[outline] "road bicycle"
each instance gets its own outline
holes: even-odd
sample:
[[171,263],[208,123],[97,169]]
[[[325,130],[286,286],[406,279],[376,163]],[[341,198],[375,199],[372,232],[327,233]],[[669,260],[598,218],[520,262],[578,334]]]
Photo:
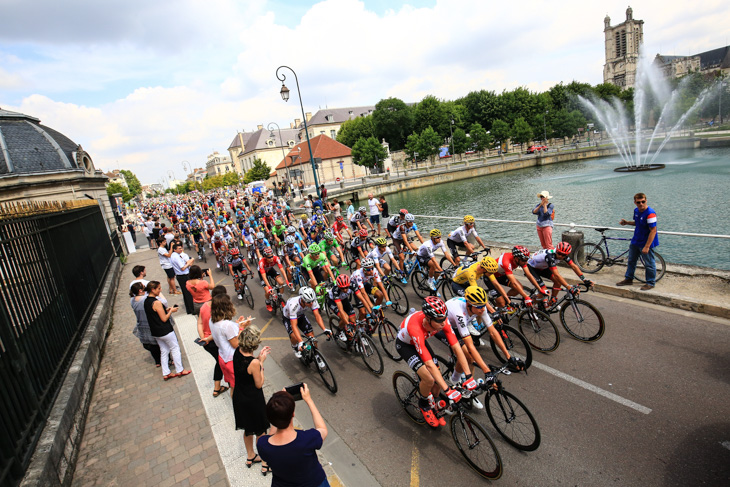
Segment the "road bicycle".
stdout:
[[294,287],[294,289],[298,291],[302,287],[308,287],[308,280],[305,276],[301,269],[301,267],[297,265],[298,266],[290,266],[292,276],[291,278],[291,282]]
[[[510,317],[508,314],[508,308],[498,308],[490,316],[493,321],[492,325],[499,334],[510,356],[514,355],[524,361],[526,370],[530,367],[532,360],[532,350],[528,341],[518,330],[508,324]],[[491,349],[499,361],[504,364],[508,363],[508,359],[488,332],[488,327],[475,321],[471,323],[470,328],[476,347],[481,346],[481,340],[485,335],[489,336]]]
[[[577,247],[574,253],[576,263],[581,270],[585,273],[596,273],[605,266],[612,266],[615,264],[623,264],[627,262],[629,249],[628,248],[622,253],[617,256],[613,257],[610,252],[608,244],[608,240],[625,241],[630,241],[630,238],[609,237],[604,234],[609,228],[595,228],[595,230],[601,234],[601,238],[597,244],[593,243],[585,243]],[[656,279],[657,283],[664,275],[666,270],[666,265],[662,256],[654,250],[656,268]],[[634,278],[641,282],[645,282],[644,261],[644,255],[640,253],[637,262]],[[582,256],[579,260],[576,256]]]
[[254,299],[251,290],[245,282],[245,278],[247,277],[247,272],[244,268],[243,275],[239,274],[239,272],[235,271],[233,273],[233,280],[234,286],[238,299],[244,300],[252,310],[254,307]]
[[[479,251],[475,251],[469,254],[459,255],[458,252],[459,248],[457,246],[457,253],[452,254],[452,258],[456,259],[456,257],[460,257],[459,267],[465,267],[472,264],[478,260],[481,254],[490,255],[492,249],[488,247]],[[443,269],[445,265],[450,264],[445,255],[441,259],[439,264]]]
[[392,304],[391,307],[395,313],[401,316],[406,316],[409,311],[409,301],[405,291],[402,286],[395,282],[388,276],[383,276],[382,281]]
[[384,368],[383,360],[377,349],[373,340],[366,330],[367,320],[356,320],[354,324],[348,323],[344,329],[340,325],[340,316],[330,316],[329,320],[329,324],[334,336],[334,341],[342,350],[355,353],[360,355],[367,368],[375,375],[382,375]]
[[[568,292],[564,292],[560,299],[543,310],[549,314],[559,313],[560,321],[562,325],[571,336],[577,340],[585,342],[591,342],[599,340],[603,335],[605,331],[605,321],[600,311],[591,304]],[[591,290],[588,285],[582,283],[578,285],[584,287],[586,292]],[[537,306],[542,307],[542,301]]]
[[388,357],[397,362],[402,359],[400,355],[396,349],[396,345],[395,341],[399,332],[399,328],[384,316],[384,311],[380,305],[375,305],[367,321],[366,332],[372,337],[378,335],[381,346]]
[[450,264],[446,267],[442,267],[442,271],[434,271],[434,276],[435,283],[433,288],[429,282],[429,272],[427,266],[422,266],[416,258],[413,272],[412,285],[415,292],[420,298],[424,299],[428,296],[444,296],[444,299],[449,299],[454,296],[453,292],[450,285],[451,279],[450,277],[453,273],[454,267]]
[[227,252],[221,248],[221,250],[216,253],[214,251],[218,271],[223,272],[227,275],[229,274],[229,269],[227,264],[226,259]]
[[199,260],[201,260],[205,263],[207,263],[207,257],[205,253],[205,247],[204,240],[201,239],[197,244],[198,248],[198,254]]
[[[479,386],[473,391],[466,391],[466,396],[462,397],[465,406],[469,409],[473,407],[474,401],[481,393],[485,392],[484,406],[491,423],[502,437],[512,446],[523,451],[535,451],[541,443],[541,435],[539,427],[534,417],[527,407],[513,394],[505,390],[499,375],[511,375],[508,365],[499,366],[487,364],[491,371],[485,374],[485,379],[478,379]],[[456,357],[452,354],[448,360],[437,355],[435,356],[444,380],[449,380],[456,364]]]
[[512,306],[500,315],[503,317],[511,317],[515,316],[517,320],[517,326],[520,332],[526,339],[532,349],[544,352],[552,352],[557,349],[560,343],[560,335],[555,324],[547,313],[532,306],[525,305],[524,300],[521,296],[510,296]]
[[[490,436],[482,425],[466,412],[467,405],[465,401],[454,402],[439,399],[435,413],[437,417],[451,416],[449,428],[453,439],[460,452],[471,468],[481,476],[488,479],[495,480],[501,477],[503,470],[502,460],[498,450]],[[411,374],[398,370],[393,374],[392,382],[396,397],[400,405],[414,422],[418,424],[425,424],[418,402],[419,392],[419,380],[418,376],[414,379]],[[465,390],[457,385],[456,389],[465,394]]]
[[327,361],[317,347],[317,337],[321,336],[326,334],[322,333],[316,337],[312,336],[303,336],[304,345],[301,351],[301,355],[300,360],[305,367],[309,368],[310,365],[314,363],[317,370],[325,385],[330,392],[334,394],[338,391],[337,383],[332,370]]
[[270,304],[272,308],[271,313],[272,311],[273,316],[277,314],[278,309],[283,309],[286,304],[286,302],[280,290],[285,286],[277,283],[272,286],[272,290],[268,298]]

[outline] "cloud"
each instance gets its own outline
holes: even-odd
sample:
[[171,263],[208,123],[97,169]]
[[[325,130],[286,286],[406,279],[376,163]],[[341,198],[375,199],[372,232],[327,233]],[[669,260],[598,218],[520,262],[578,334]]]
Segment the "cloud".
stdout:
[[[306,111],[314,113],[320,107],[371,105],[391,95],[413,103],[429,94],[451,100],[481,88],[499,92],[521,86],[540,92],[561,81],[601,82],[604,61],[603,18],[608,12],[614,25],[624,20],[625,8],[572,0],[558,3],[526,0],[521,3],[437,0],[427,6],[351,0],[325,0],[314,4],[228,0],[111,1],[94,4],[85,0],[53,1],[3,0],[4,27],[0,35],[0,106],[37,116],[90,151],[97,166],[108,170],[119,165],[135,171],[143,182],[155,182],[170,169],[182,171],[182,159],[200,168],[214,149],[224,154],[235,133],[274,121],[284,128],[301,115],[294,76],[285,70],[292,98],[287,104],[280,99],[276,68],[286,64],[296,70]],[[724,1],[708,0],[690,9],[656,0],[632,1],[635,18],[644,20],[645,49],[647,53],[683,54],[721,47],[730,8]]]

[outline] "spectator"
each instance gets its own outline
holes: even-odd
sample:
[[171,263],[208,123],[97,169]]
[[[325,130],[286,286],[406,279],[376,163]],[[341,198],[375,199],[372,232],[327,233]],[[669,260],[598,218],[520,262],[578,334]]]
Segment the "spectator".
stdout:
[[161,350],[156,340],[151,334],[149,325],[144,308],[144,302],[147,298],[147,294],[145,290],[146,285],[141,282],[135,282],[130,289],[130,303],[132,308],[135,313],[137,321],[132,333],[139,339],[143,347],[150,352],[157,368],[161,366]]
[[175,273],[171,262],[171,258],[173,253],[172,250],[168,250],[168,245],[163,236],[158,239],[158,246],[157,250],[159,262],[161,267],[165,272],[167,277],[167,281],[169,286],[169,293],[172,295],[181,293],[176,290]]
[[[150,281],[147,286],[146,289],[148,295],[144,302],[144,308],[151,334],[155,339],[160,347],[161,353],[160,361],[164,380],[187,375],[192,371],[183,369],[180,350],[177,338],[173,329],[171,317],[172,313],[177,311],[177,304],[171,308],[167,308],[157,298],[162,290],[159,281]],[[170,373],[169,364],[169,358],[171,354],[176,371],[174,374]]]
[[383,194],[379,198],[381,210],[381,216],[386,222],[390,218],[388,204]]
[[141,226],[144,235],[148,242],[149,248],[154,248],[152,247],[151,238],[151,233],[147,225],[143,223]]
[[189,277],[186,286],[193,299],[194,314],[198,315],[201,307],[207,302],[211,300],[211,295],[210,291],[215,287],[214,280],[210,271],[206,269],[205,274],[210,278],[210,282],[207,282],[203,279],[204,275],[202,269],[197,265],[192,265],[190,268]]
[[327,200],[327,192],[328,192],[324,184],[321,184],[320,189],[320,193],[322,202],[326,202]]
[[[211,301],[207,301],[201,308],[198,317],[197,326],[199,338],[203,343],[204,350],[212,355],[215,361],[214,374],[213,372],[214,384],[213,396],[217,397],[230,388],[221,385],[221,381],[224,377],[218,360],[219,350],[212,336],[210,328],[211,308]],[[222,294],[226,294],[226,287],[219,285],[214,287],[211,293],[213,298],[218,295]]]
[[133,219],[129,219],[128,221],[127,219],[127,230],[128,230],[135,245],[136,245],[137,242],[136,237],[136,230],[135,225]]
[[259,453],[262,459],[267,462],[273,474],[272,485],[329,487],[325,472],[318,460],[316,450],[320,449],[328,433],[325,423],[311,397],[306,382],[301,388],[302,398],[309,408],[312,415],[315,429],[295,431],[293,422],[295,406],[294,398],[287,391],[280,391],[273,394],[266,406],[267,417],[272,426],[272,435],[259,438],[257,444]]
[[552,198],[548,191],[542,191],[537,195],[541,202],[533,209],[532,213],[537,215],[537,231],[542,248],[547,249],[553,249],[552,238],[553,226],[553,222],[555,215],[554,205],[548,201]]
[[[261,331],[256,327],[252,325],[243,329],[238,336],[239,347],[232,359],[235,381],[239,385],[235,389],[232,397],[236,426],[237,430],[244,429],[244,441],[247,454],[246,466],[250,468],[253,464],[261,462],[261,458],[255,454],[253,436],[260,437],[268,432],[269,424],[266,414],[266,403],[262,389],[264,381],[264,369],[263,364],[270,352],[270,347],[264,346],[257,358],[252,355],[261,343]],[[262,464],[262,474],[266,475],[270,469],[266,464]]]
[[298,185],[299,190],[300,194],[300,198],[303,198],[303,193],[304,185],[302,179],[300,179]]
[[346,222],[350,222],[355,212],[355,209],[353,205],[351,200],[347,200],[345,204],[347,205],[346,212]]
[[371,225],[373,226],[377,224],[377,233],[379,237],[381,235],[380,214],[381,209],[380,204],[378,200],[374,198],[371,192],[368,196],[368,201],[370,220]]
[[218,350],[218,361],[226,381],[230,386],[232,393],[235,389],[235,379],[232,360],[236,349],[239,345],[238,340],[238,335],[241,329],[248,325],[252,319],[250,317],[245,321],[242,316],[237,323],[232,320],[236,312],[235,308],[227,294],[219,294],[212,299],[211,305],[210,331]]
[[189,278],[189,269],[194,263],[194,259],[190,258],[187,254],[183,253],[182,243],[176,242],[173,247],[173,253],[170,258],[171,263],[176,277],[183,295],[184,302],[187,314],[193,314],[195,310],[192,296],[186,285]]
[[630,243],[626,274],[625,279],[617,283],[617,286],[632,285],[638,259],[641,254],[645,269],[645,283],[640,289],[644,291],[654,289],[656,282],[656,266],[653,248],[659,245],[657,233],[657,219],[656,212],[648,206],[646,194],[637,192],[634,196],[635,207],[633,221],[620,220],[620,224],[635,226],[634,234]]
[[311,218],[312,214],[313,202],[312,196],[313,195],[309,194],[300,207],[304,207],[308,218]]

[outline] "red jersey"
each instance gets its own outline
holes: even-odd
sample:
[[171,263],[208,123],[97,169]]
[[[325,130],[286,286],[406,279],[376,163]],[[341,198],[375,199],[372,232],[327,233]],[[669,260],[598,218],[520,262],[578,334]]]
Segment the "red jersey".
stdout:
[[342,221],[335,221],[332,226],[333,232],[338,233],[343,230],[347,228],[346,224]]
[[515,270],[519,267],[525,268],[526,264],[519,266],[516,262],[511,252],[503,253],[497,260],[498,266],[498,271],[495,275],[501,276],[508,275],[512,275],[514,270]]
[[259,272],[264,275],[268,270],[278,266],[278,268],[282,266],[281,262],[278,256],[274,256],[270,259],[262,258],[259,263]]
[[[403,342],[412,344],[416,349],[420,357],[424,362],[433,359],[425,345],[425,340],[438,332],[428,332],[423,327],[423,322],[426,316],[421,310],[408,316],[402,323],[397,338]],[[450,325],[447,321],[443,329],[450,346],[458,345],[458,341]]]

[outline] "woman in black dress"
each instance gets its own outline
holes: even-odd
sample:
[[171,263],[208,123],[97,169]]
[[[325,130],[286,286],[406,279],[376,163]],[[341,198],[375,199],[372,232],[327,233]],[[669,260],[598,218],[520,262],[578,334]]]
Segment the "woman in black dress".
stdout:
[[[244,429],[244,439],[247,455],[246,467],[250,468],[255,463],[261,463],[261,458],[254,452],[253,435],[259,437],[267,433],[269,426],[266,414],[266,404],[262,388],[264,381],[264,371],[263,364],[270,351],[270,346],[263,347],[258,357],[254,357],[253,353],[261,343],[261,332],[256,326],[250,325],[242,330],[238,338],[239,346],[233,357],[233,367],[236,386],[232,395],[236,426],[236,429]],[[262,474],[266,475],[270,470],[266,464],[262,464]]]

